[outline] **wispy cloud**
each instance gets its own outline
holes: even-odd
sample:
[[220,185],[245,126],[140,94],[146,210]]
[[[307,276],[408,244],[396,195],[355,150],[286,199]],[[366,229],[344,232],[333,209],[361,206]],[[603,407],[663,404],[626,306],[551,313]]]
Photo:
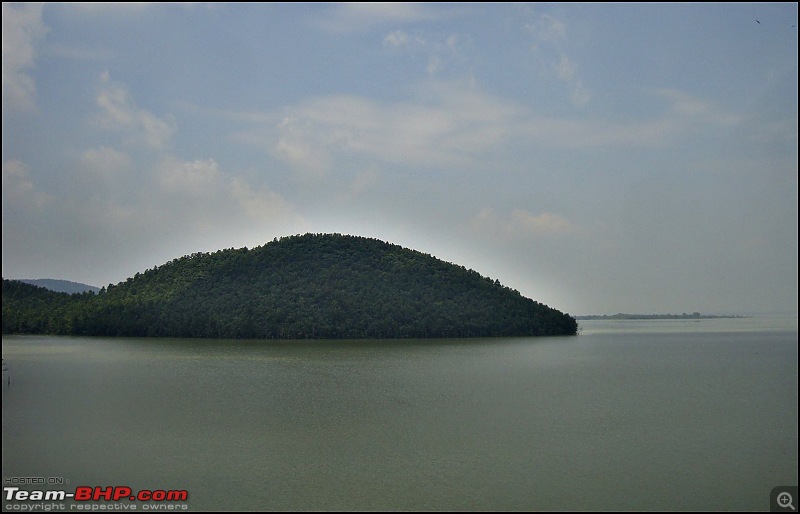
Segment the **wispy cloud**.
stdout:
[[29,110],[35,108],[36,88],[34,78],[28,73],[34,68],[38,49],[38,45],[48,31],[42,20],[42,4],[17,4],[2,3],[2,95],[3,109],[10,108]]
[[475,215],[469,223],[473,230],[491,239],[498,239],[506,241],[519,240],[526,240],[544,237],[548,238],[578,235],[584,231],[580,226],[560,215],[549,212],[534,213],[524,209],[515,209],[504,215],[497,213],[492,207],[485,207]]
[[662,110],[652,117],[629,121],[607,120],[600,118],[530,117],[518,126],[519,133],[523,133],[533,141],[554,148],[589,148],[606,146],[631,147],[666,147],[675,143],[678,139],[692,136],[712,128],[730,127],[741,121],[741,116],[727,111],[709,101],[698,98],[678,90],[665,90],[661,89],[644,94],[662,99]]
[[303,176],[320,177],[331,171],[340,159],[356,157],[368,160],[366,164],[399,164],[425,168],[451,168],[472,169],[483,167],[509,144],[520,143],[554,149],[587,149],[607,146],[630,147],[668,147],[680,139],[710,128],[735,124],[739,118],[706,101],[676,90],[658,90],[651,94],[663,100],[661,112],[649,118],[625,121],[585,117],[548,117],[538,115],[526,106],[489,95],[461,82],[427,81],[412,102],[382,102],[361,96],[338,95],[315,98],[275,113],[231,113],[229,119],[249,122],[250,126],[233,136],[241,142],[260,147],[275,158],[288,164]]
[[525,30],[534,36],[538,42],[557,43],[564,39],[566,35],[566,27],[565,23],[550,15],[535,12],[530,8],[529,13],[530,19],[524,25]]
[[174,220],[180,220],[184,228],[193,231],[209,231],[217,233],[228,230],[245,220],[257,227],[264,227],[274,224],[283,218],[298,224],[302,220],[294,213],[291,204],[277,194],[265,188],[254,188],[243,179],[222,171],[218,163],[213,159],[182,160],[166,154],[152,170],[154,198],[150,200],[150,208],[162,211],[159,216]]
[[336,156],[362,156],[377,162],[410,164],[418,166],[470,166],[473,158],[501,142],[509,119],[515,116],[515,106],[460,85],[448,83],[435,83],[426,88],[427,98],[417,102],[384,103],[362,97],[341,95],[316,98],[296,106],[286,108],[280,122],[243,131],[237,136],[240,140],[261,146],[275,157],[305,172],[322,173],[335,162]]
[[330,147],[336,145],[337,134],[319,131],[310,118],[295,115],[285,117],[277,127],[277,139],[269,148],[270,153],[275,157],[286,162],[307,177],[318,177],[325,174],[331,166]]
[[413,56],[423,56],[426,61],[425,71],[429,76],[433,76],[454,63],[462,64],[468,61],[465,50],[470,46],[470,38],[456,34],[451,34],[445,37],[433,37],[425,35],[418,31],[410,32],[402,30],[396,30],[385,35],[383,39],[383,47],[399,54],[409,54]]
[[592,96],[591,91],[583,82],[578,71],[578,65],[565,49],[567,40],[567,27],[566,23],[553,16],[525,7],[527,21],[524,25],[525,30],[533,40],[530,49],[535,58],[541,65],[545,75],[552,75],[570,88],[570,97],[574,106],[582,106],[588,103]]
[[653,91],[653,94],[666,100],[670,103],[670,109],[675,115],[685,119],[692,119],[704,123],[724,126],[725,125],[733,125],[741,121],[741,115],[728,113],[723,111],[712,103],[692,96],[682,90],[661,88]]
[[101,126],[106,129],[120,131],[131,141],[137,143],[142,143],[150,147],[160,149],[166,147],[177,128],[175,121],[172,117],[161,118],[150,112],[137,106],[126,88],[121,84],[112,82],[107,72],[101,76],[102,86],[95,102],[100,109],[100,113],[93,119]]

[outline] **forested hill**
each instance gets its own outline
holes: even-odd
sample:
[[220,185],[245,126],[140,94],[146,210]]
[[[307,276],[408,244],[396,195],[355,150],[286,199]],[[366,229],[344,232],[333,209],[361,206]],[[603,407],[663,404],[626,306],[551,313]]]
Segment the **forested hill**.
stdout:
[[144,272],[94,294],[66,295],[16,281],[3,280],[3,333],[38,333],[83,335],[228,338],[383,338],[574,335],[578,329],[575,318],[532,300],[476,272],[415,251],[375,239],[341,235],[308,234],[283,238],[253,249],[230,249],[189,255]]

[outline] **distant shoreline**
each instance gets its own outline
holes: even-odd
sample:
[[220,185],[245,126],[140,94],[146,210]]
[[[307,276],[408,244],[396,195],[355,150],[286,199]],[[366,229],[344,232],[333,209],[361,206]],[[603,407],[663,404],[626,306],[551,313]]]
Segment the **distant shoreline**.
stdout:
[[593,315],[575,316],[575,320],[667,320],[722,319],[732,319],[749,318],[752,316],[740,315],[706,315],[695,312],[690,314],[685,313],[679,314],[635,314],[619,313],[611,315]]

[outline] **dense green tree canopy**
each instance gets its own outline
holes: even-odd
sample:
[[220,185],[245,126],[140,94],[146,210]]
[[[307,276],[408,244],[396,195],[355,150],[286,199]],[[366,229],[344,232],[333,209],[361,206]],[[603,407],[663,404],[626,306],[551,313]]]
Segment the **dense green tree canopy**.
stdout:
[[37,333],[116,336],[240,338],[380,338],[575,335],[578,326],[574,318],[530,299],[478,273],[419,252],[374,239],[336,234],[310,234],[282,238],[255,249],[231,249],[185,256],[101,290],[97,295],[87,293],[76,295],[57,293],[16,281],[3,280],[3,333]]

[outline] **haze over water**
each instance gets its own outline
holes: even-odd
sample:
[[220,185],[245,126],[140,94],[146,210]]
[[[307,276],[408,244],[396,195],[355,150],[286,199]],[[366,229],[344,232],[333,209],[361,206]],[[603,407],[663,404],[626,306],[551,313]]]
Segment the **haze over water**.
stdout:
[[581,321],[582,335],[575,337],[375,341],[248,341],[80,338],[23,336],[3,337],[3,356],[9,370],[3,373],[3,477],[64,477],[73,486],[127,485],[135,489],[187,489],[189,510],[767,510],[771,488],[798,482],[798,333],[796,318],[639,321]]

